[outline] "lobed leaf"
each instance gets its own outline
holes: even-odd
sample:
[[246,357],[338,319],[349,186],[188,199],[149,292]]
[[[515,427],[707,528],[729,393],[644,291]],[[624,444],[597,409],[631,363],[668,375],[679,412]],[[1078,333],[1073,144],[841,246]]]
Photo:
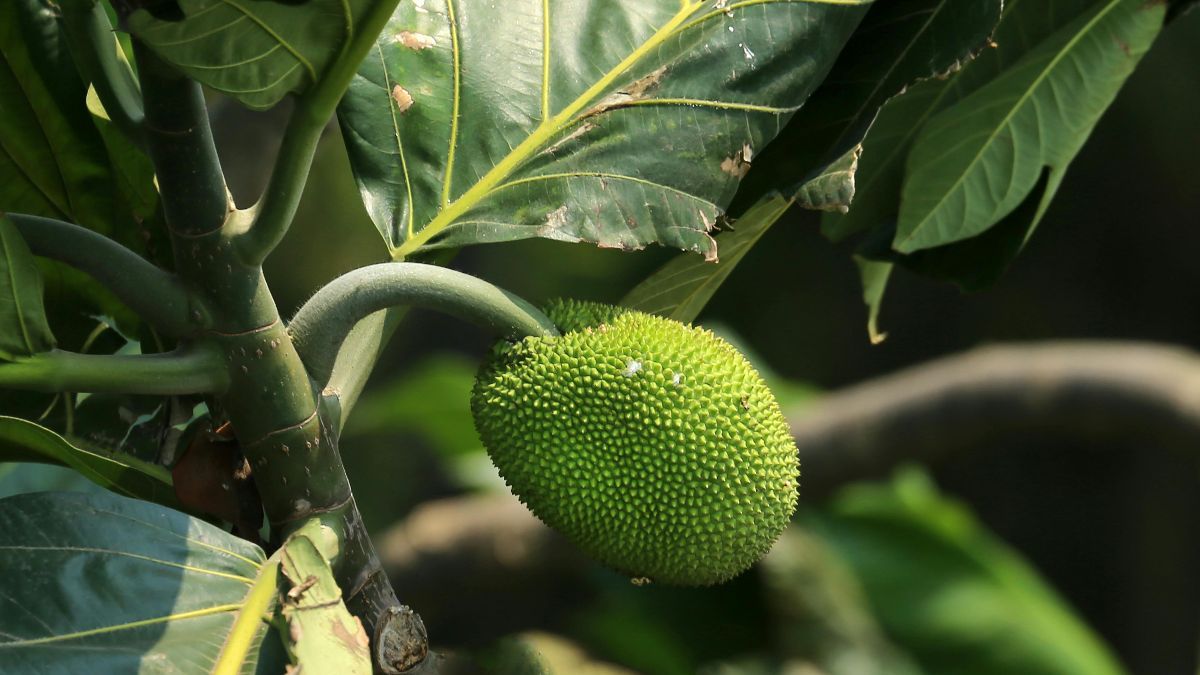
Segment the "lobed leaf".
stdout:
[[627,249],[658,243],[717,257],[711,231],[756,154],[774,137],[822,78],[864,11],[868,0],[602,0],[538,1],[427,0],[401,4],[343,101],[338,116],[367,209],[397,260],[423,249],[539,237]]

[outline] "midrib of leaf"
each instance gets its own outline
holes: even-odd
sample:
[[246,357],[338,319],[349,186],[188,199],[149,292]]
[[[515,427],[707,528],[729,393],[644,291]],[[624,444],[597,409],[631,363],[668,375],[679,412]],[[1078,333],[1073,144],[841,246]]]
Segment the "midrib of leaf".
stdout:
[[[452,52],[452,101],[451,124],[447,155],[447,162],[443,178],[443,186],[441,198],[441,206],[444,211],[449,204],[456,152],[461,98],[461,55],[458,32],[458,26],[454,8],[456,0],[446,0],[448,18]],[[414,209],[410,201],[409,208],[410,214]]]
[[260,621],[267,615],[277,587],[278,575],[278,563],[268,563],[262,570],[243,602],[225,643],[222,648],[212,671],[212,675],[236,675],[241,672],[254,637],[259,628]]
[[406,240],[393,251],[393,259],[400,260],[418,249],[478,203],[519,166],[565,127],[568,122],[589,103],[605,91],[633,65],[673,35],[675,31],[704,4],[702,0],[682,0],[680,11],[643,43],[552,118],[543,120],[528,137],[497,163],[477,182],[457,199],[448,201],[449,187],[452,177],[454,141],[457,131],[459,96],[459,52],[456,24],[453,13],[454,0],[448,0],[447,4],[451,31],[454,77],[451,131],[452,141],[448,158],[443,193],[444,208],[422,230]]
[[932,217],[940,210],[950,195],[956,193],[969,175],[973,173],[975,168],[1002,130],[1007,129],[1012,119],[1025,105],[1063,59],[1070,55],[1079,43],[1116,7],[1126,0],[1109,0],[1108,4],[1083,26],[1046,65],[1027,89],[1013,104],[1009,112],[988,136],[978,151],[951,186],[945,190],[936,204],[928,210],[926,215],[903,240],[895,242],[895,248],[904,252],[908,243],[932,221]]
[[15,264],[10,250],[9,233],[15,231],[15,227],[9,226],[0,231],[0,245],[3,249],[3,254],[6,264],[9,281],[9,290],[16,312],[17,319],[26,348],[27,354],[33,354],[35,350],[28,329],[18,289],[16,277],[14,270]]
[[[551,44],[550,21],[550,0],[542,0],[542,40],[543,44],[541,99],[541,117],[544,121],[550,117],[550,56]],[[687,0],[683,0],[685,7]]]
[[48,546],[0,546],[0,551],[18,551],[27,552],[44,551],[88,553],[99,555],[110,555],[116,557],[123,557],[173,568],[195,573],[233,580],[252,585],[255,580],[247,577],[163,560],[149,556],[123,551],[90,547],[70,546]]
[[7,648],[36,646],[79,639],[160,624],[170,622],[202,617],[210,615],[235,611],[245,605],[241,603],[232,603],[180,613],[87,630],[9,642],[0,642],[0,650]]

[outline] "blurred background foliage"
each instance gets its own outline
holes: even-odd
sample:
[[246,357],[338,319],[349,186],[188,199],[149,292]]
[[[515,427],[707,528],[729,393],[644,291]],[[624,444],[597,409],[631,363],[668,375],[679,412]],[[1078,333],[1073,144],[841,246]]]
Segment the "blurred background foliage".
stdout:
[[[1002,436],[929,469],[905,469],[891,483],[851,486],[825,504],[804,502],[795,525],[764,564],[729,584],[708,590],[645,587],[578,560],[569,583],[555,583],[556,568],[535,584],[396,589],[425,616],[435,643],[451,648],[487,645],[508,632],[521,634],[492,651],[492,663],[525,663],[532,673],[558,657],[563,672],[736,673],[1117,673],[1194,674],[1200,616],[1200,518],[1197,461],[1147,445],[1084,446],[1044,433],[1026,437]],[[856,270],[847,254],[820,237],[816,214],[794,210],[751,251],[699,319],[743,343],[772,374],[782,397],[794,401],[984,343],[1069,338],[1117,338],[1162,341],[1200,349],[1200,226],[1200,124],[1200,13],[1193,13],[1167,29],[1121,93],[1074,164],[1037,234],[1010,270],[991,289],[971,294],[897,270],[879,321],[890,337],[881,345],[869,344]],[[382,538],[424,501],[474,492],[505,491],[476,442],[467,405],[474,366],[489,345],[486,335],[450,318],[415,311],[403,324],[347,428],[342,449],[366,522]],[[340,272],[383,259],[386,252],[360,203],[336,126],[329,127],[293,231],[266,267],[285,315]],[[540,240],[465,249],[452,264],[536,301],[562,295],[613,302],[674,253],[661,249],[632,254]],[[261,190],[282,122],[280,111],[255,114],[217,100],[212,115],[235,197],[244,206]]]

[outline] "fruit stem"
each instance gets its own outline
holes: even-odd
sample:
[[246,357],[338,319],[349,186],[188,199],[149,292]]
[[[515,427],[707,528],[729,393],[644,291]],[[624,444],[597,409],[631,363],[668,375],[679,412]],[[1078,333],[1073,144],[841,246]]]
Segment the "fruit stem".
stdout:
[[311,377],[319,383],[327,383],[340,347],[353,328],[367,316],[392,307],[409,306],[439,310],[488,329],[502,337],[513,340],[529,336],[556,336],[558,332],[552,321],[540,311],[521,298],[473,276],[438,266],[418,263],[382,263],[354,270],[339,277],[317,292],[297,313],[289,324],[289,333]]

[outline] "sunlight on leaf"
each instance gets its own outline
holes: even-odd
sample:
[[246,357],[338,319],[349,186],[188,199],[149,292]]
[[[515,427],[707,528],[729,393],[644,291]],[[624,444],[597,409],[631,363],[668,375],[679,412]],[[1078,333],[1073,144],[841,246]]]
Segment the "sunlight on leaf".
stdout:
[[401,4],[338,110],[350,156],[367,208],[397,260],[423,249],[539,237],[631,250],[657,243],[717,257],[710,233],[756,154],[772,139],[818,83],[867,7],[866,0],[749,1],[601,0],[483,2],[479,0],[430,0]]

